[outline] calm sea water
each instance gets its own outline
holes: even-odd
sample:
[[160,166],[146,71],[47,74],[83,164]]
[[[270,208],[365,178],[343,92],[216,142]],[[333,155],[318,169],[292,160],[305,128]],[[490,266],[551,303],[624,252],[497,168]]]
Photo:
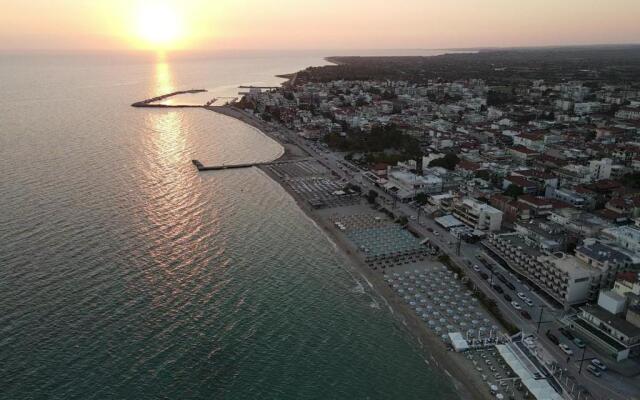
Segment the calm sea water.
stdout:
[[189,162],[193,157],[208,162],[242,162],[274,159],[283,151],[278,144],[238,121],[203,110],[153,110],[128,107],[131,102],[177,89],[208,88],[212,96],[236,95],[238,84],[278,84],[273,75],[324,63],[318,55],[245,54],[163,61],[125,56],[0,56],[0,399],[427,399],[456,398],[450,383],[427,365],[374,293],[348,272],[325,237],[277,184],[255,169],[198,174]]

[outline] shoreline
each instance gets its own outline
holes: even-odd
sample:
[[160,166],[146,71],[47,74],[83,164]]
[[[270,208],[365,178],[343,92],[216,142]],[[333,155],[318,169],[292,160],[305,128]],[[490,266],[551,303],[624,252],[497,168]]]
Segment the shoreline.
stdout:
[[421,356],[434,372],[446,375],[453,385],[456,395],[461,399],[494,399],[489,394],[485,383],[473,374],[468,372],[462,354],[447,350],[440,340],[428,329],[424,323],[393,291],[382,278],[382,274],[369,268],[359,257],[357,248],[340,235],[338,231],[329,220],[325,218],[316,210],[312,209],[306,201],[298,196],[282,179],[264,167],[260,166],[260,170],[280,186],[294,201],[300,209],[314,224],[334,247],[337,255],[352,274],[362,277],[371,290],[382,300],[387,307],[395,324],[407,334],[414,343]]
[[[353,275],[362,277],[371,290],[382,300],[387,307],[395,324],[411,338],[426,363],[438,374],[445,374],[450,380],[459,399],[492,399],[487,389],[486,384],[475,372],[469,371],[462,354],[447,350],[441,341],[426,327],[424,323],[393,291],[384,281],[380,273],[372,270],[360,259],[357,248],[342,237],[333,224],[294,192],[283,180],[264,166],[256,167],[281,187],[294,201],[299,208],[323,234],[335,249],[337,255]],[[204,108],[238,120],[253,127],[282,146],[284,150],[281,156],[273,160],[296,160],[303,150],[295,144],[289,142],[282,136],[273,133],[263,121],[252,115],[231,106],[209,106]]]

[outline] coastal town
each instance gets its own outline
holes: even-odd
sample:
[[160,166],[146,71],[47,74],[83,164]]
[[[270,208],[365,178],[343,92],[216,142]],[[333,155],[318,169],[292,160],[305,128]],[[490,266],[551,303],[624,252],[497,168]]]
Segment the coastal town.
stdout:
[[[527,399],[624,399],[640,397],[640,278],[640,84],[619,80],[612,64],[608,70],[557,71],[536,79],[465,78],[455,79],[349,79],[326,79],[322,68],[295,74],[280,88],[250,88],[239,101],[224,107],[208,108],[246,120],[286,146],[290,161],[259,167],[284,186],[360,269],[367,282],[381,294],[432,358],[433,362],[463,384],[471,397]],[[297,163],[291,147],[299,150]],[[349,60],[331,60],[343,66]]]

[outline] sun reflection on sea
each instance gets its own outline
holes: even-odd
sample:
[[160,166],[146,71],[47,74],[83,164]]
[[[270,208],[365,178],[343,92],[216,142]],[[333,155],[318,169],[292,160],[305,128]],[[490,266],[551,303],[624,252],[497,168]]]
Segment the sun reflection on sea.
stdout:
[[164,57],[160,57],[156,65],[156,82],[155,95],[161,95],[169,93],[175,91],[174,86],[173,77],[171,71],[170,66],[164,59]]
[[[196,268],[203,266],[202,254],[196,249],[203,238],[203,200],[198,188],[199,181],[190,160],[190,142],[188,132],[189,127],[182,110],[170,109],[149,109],[146,122],[144,182],[141,188],[143,214],[157,234],[158,241],[150,246],[146,256],[153,260],[156,268],[145,271],[145,278],[150,288],[161,287],[170,292],[157,292],[153,303],[161,303],[183,289],[180,282],[176,282],[172,285],[159,285],[160,282],[172,282],[178,270],[186,265]],[[155,82],[152,84],[161,95],[175,90],[170,65],[163,61],[158,61],[156,67]]]

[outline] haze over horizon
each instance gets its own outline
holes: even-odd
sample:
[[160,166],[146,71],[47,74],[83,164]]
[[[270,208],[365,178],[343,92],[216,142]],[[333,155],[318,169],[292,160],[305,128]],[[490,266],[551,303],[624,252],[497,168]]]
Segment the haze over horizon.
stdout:
[[640,11],[640,2],[633,0],[614,0],[605,3],[593,0],[569,0],[558,2],[548,0],[515,2],[507,0],[459,0],[454,4],[433,0],[402,0],[391,4],[382,0],[325,1],[311,4],[290,0],[272,0],[268,6],[258,0],[232,1],[177,0],[88,2],[81,3],[71,0],[34,0],[27,3],[13,0],[1,0],[3,12],[0,16],[0,51],[57,50],[193,50],[198,51],[272,49],[290,50],[313,49],[385,49],[513,47],[600,44],[640,44],[640,25],[636,22]]

